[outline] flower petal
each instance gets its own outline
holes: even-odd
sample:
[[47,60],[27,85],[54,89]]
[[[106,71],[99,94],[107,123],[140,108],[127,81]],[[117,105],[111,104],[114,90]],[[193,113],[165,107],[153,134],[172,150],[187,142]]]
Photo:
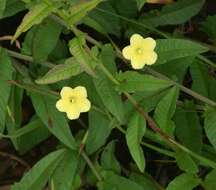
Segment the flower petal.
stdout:
[[61,112],[66,112],[67,111],[69,107],[69,103],[68,102],[63,100],[64,99],[61,99],[57,101],[56,104],[56,108]]
[[73,89],[70,87],[63,87],[60,93],[61,97],[64,99],[65,98],[69,98],[73,93]]
[[83,98],[79,100],[79,103],[78,101],[76,106],[78,107],[78,108],[80,112],[88,112],[90,109],[91,105],[90,101],[86,98]]
[[148,54],[145,58],[145,62],[147,65],[151,65],[155,63],[157,61],[157,57],[158,57],[156,52],[152,51],[152,52]]
[[77,87],[73,89],[76,97],[79,98],[86,98],[87,96],[87,92],[85,87],[81,86],[77,86]]
[[143,56],[137,56],[135,57],[131,60],[131,64],[133,69],[142,69],[144,67],[145,63],[144,59],[143,61]]
[[136,46],[142,44],[144,39],[141,35],[137,34],[133,34],[130,39],[130,43],[133,47],[135,45]]
[[152,38],[148,37],[148,38],[143,39],[143,43],[142,46],[144,50],[152,50],[153,51],[156,46],[156,41]]
[[122,53],[124,57],[125,58],[129,60],[130,60],[133,55],[134,52],[132,47],[130,46],[125,46],[127,47],[123,48]]
[[74,120],[79,118],[80,114],[80,112],[79,111],[75,109],[72,109],[66,112],[67,116],[70,120]]

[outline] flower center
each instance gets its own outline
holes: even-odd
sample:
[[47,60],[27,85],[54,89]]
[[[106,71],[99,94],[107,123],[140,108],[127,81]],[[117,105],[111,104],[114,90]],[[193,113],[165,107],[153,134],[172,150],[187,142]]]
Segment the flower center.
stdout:
[[72,95],[69,99],[70,104],[71,103],[75,103],[76,102],[76,98],[73,96]]
[[142,54],[143,52],[142,48],[137,48],[136,50],[137,54]]

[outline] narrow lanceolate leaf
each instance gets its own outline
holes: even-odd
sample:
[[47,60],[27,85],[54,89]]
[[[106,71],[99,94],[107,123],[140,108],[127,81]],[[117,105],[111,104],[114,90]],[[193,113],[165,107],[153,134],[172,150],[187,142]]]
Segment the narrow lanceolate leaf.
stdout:
[[216,137],[215,139],[216,135],[216,109],[214,108],[208,108],[205,112],[204,128],[207,136],[210,142],[214,147],[216,150]]
[[36,80],[35,82],[38,84],[49,84],[57,82],[63,80],[68,79],[73,76],[80,74],[82,71],[81,72],[80,64],[73,58],[68,58],[65,62],[64,64],[57,65],[55,66],[51,69],[42,77]]
[[156,78],[150,75],[148,75],[140,74],[134,71],[126,71],[128,72],[121,73],[118,75],[118,79],[121,81],[120,84],[119,89],[123,91],[132,92],[140,91],[153,92],[157,92],[165,89],[173,85],[168,81]]
[[181,150],[177,149],[176,152],[175,156],[177,163],[178,167],[182,170],[188,173],[195,174],[199,171],[198,167],[195,161],[191,158],[189,154]]
[[0,18],[1,18],[4,12],[6,5],[6,0],[1,0],[0,3]]
[[92,109],[89,113],[89,131],[86,143],[86,151],[90,154],[94,153],[96,151],[102,146],[105,144],[107,139],[110,134],[112,129],[111,124],[108,118],[101,113],[93,110]]
[[120,174],[121,170],[121,167],[118,161],[115,156],[115,141],[111,141],[105,148],[102,154],[101,155],[101,160],[100,160],[102,168],[105,170],[110,170],[116,173]]
[[175,122],[176,130],[175,128],[175,133],[180,142],[186,146],[186,147],[195,152],[200,154],[201,153],[202,145],[203,145],[202,138],[202,128],[200,124],[199,118],[197,114],[195,104],[194,106],[193,102],[185,102],[184,107],[184,109],[179,107],[177,108],[173,119]]
[[60,24],[51,19],[45,19],[42,23],[42,24],[38,26],[35,33],[33,37],[32,51],[34,60],[37,62],[41,62],[46,60],[47,59],[49,54],[53,51],[56,46],[57,42],[58,42],[62,27]]
[[183,1],[178,1],[175,3],[173,3],[164,7],[158,14],[158,12],[154,14],[150,14],[147,16],[142,18],[141,21],[142,22],[146,24],[148,24],[155,27],[160,26],[168,25],[172,25],[181,24],[187,21],[198,13],[202,7],[205,1],[206,0],[181,0]]
[[144,5],[146,2],[146,0],[136,0],[138,10],[141,10]]
[[103,177],[104,180],[100,181],[98,184],[98,189],[101,190],[143,190],[142,186],[141,186],[133,181],[124,177],[117,175],[113,172],[109,171],[106,171],[102,173]]
[[94,77],[96,76],[95,71],[93,69],[92,62],[94,61],[92,57],[88,54],[82,46],[82,45],[79,38],[75,38],[71,40],[69,44],[69,48],[71,53],[84,71],[90,75]]
[[63,159],[61,161],[58,166],[53,173],[51,181],[52,181],[52,185],[53,189],[60,190],[69,190],[73,189],[73,185],[75,176],[77,172],[77,169],[80,157],[76,151],[67,151],[64,155]]
[[214,16],[208,16],[204,23],[203,22],[202,30],[206,33],[207,33],[211,41],[215,44],[216,44],[216,32],[215,27],[216,29],[216,21],[215,23],[216,18],[216,14],[212,15]]
[[66,151],[65,149],[60,149],[60,150],[53,152],[49,154],[41,160],[27,173],[24,176],[19,183],[16,183],[16,184],[12,186],[11,190],[41,190],[46,184],[48,180],[52,174],[55,169],[61,161]]
[[178,99],[179,89],[176,87],[172,87],[166,95],[161,99],[156,108],[154,114],[154,118],[159,127],[166,133],[170,135],[173,135],[174,131],[174,124],[172,120],[171,120],[175,112],[177,99]]
[[102,0],[90,0],[92,1],[84,2],[80,2],[76,5],[72,6],[70,10],[68,11],[70,11],[70,15],[68,23],[71,25],[75,24],[82,19],[85,15],[99,4]]
[[5,123],[6,119],[8,102],[11,90],[11,86],[12,85],[8,84],[8,80],[12,80],[12,74],[13,70],[12,65],[10,59],[4,49],[0,48],[0,86],[1,90],[0,97],[0,132],[3,132],[5,127]]
[[62,113],[58,112],[55,106],[56,102],[51,99],[48,97],[36,94],[37,93],[31,93],[31,97],[34,108],[37,114],[41,119],[42,121],[47,127],[54,136],[60,141],[67,146],[72,149],[76,149],[77,148],[75,140],[70,131],[70,129],[66,119]]
[[98,77],[94,79],[94,84],[97,92],[101,99],[103,103],[110,112],[117,118],[119,122],[123,123],[124,121],[124,111],[122,99],[121,100],[121,95],[116,91],[115,87],[111,81],[99,70],[98,69],[97,75]]
[[144,135],[146,127],[146,121],[141,117],[139,113],[135,112],[131,119],[130,119],[127,130],[126,135],[127,144],[131,155],[132,155],[133,158],[138,167],[141,172],[144,172],[145,166],[145,160],[143,151],[141,145],[140,145],[142,138]]
[[209,97],[210,89],[210,85],[209,83],[211,79],[210,78],[208,67],[200,61],[196,59],[195,59],[193,63],[190,66],[190,71],[192,79],[192,90],[193,90],[204,96]]
[[205,178],[204,183],[206,190],[214,190],[216,186],[216,182],[215,178],[216,174],[216,170],[211,170],[213,171],[209,172]]
[[166,189],[167,190],[194,190],[192,189],[199,185],[199,179],[192,174],[189,174],[185,173],[183,174],[182,174],[178,176],[173,180],[171,181]]
[[33,7],[24,17],[21,24],[19,26],[16,31],[16,32],[13,37],[12,41],[14,41],[24,32],[25,32],[33,26],[33,25],[38,24],[45,18],[53,11],[55,10],[55,7],[51,5],[49,5],[45,3],[41,2],[41,3]]
[[167,62],[178,58],[182,58],[184,57],[197,55],[205,52],[209,49],[203,46],[198,43],[190,41],[191,40],[177,39],[159,39],[161,40],[157,40],[156,52],[159,54],[157,62],[159,64],[163,64]]

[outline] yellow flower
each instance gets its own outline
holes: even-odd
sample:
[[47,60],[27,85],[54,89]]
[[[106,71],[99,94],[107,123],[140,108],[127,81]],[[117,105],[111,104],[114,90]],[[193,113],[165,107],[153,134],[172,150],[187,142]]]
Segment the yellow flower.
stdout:
[[154,64],[155,63],[157,59],[157,55],[155,51],[154,53],[154,49],[156,46],[156,41],[153,39],[149,37],[147,38],[143,38],[141,35],[137,34],[133,34],[130,39],[130,45],[125,47],[122,51],[123,55],[126,59],[131,60],[131,64],[134,69],[139,69],[143,68],[145,64],[150,65]]
[[74,88],[74,89],[70,87],[63,87],[60,93],[61,99],[56,102],[56,108],[61,112],[66,112],[68,118],[72,120],[77,119],[79,118],[80,114],[80,113],[89,111],[91,106],[91,104],[89,100],[87,98],[87,92],[85,87],[81,86],[78,86]]

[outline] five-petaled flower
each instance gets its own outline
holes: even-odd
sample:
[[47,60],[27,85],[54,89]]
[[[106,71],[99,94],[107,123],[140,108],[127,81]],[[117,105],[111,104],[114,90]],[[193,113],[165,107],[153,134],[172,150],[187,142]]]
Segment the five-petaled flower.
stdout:
[[63,87],[60,93],[61,99],[56,102],[56,108],[61,112],[66,112],[68,118],[72,120],[77,119],[79,118],[80,114],[80,113],[89,111],[91,106],[91,104],[89,100],[87,98],[87,92],[85,87],[81,86],[78,86],[74,88],[74,89],[70,87]]
[[122,51],[123,55],[126,59],[131,60],[131,64],[134,69],[140,69],[144,67],[144,65],[151,65],[155,63],[157,59],[157,55],[155,51],[154,50],[156,46],[156,41],[153,39],[149,37],[147,38],[143,38],[141,35],[137,34],[133,34],[130,39],[130,45],[125,47]]

